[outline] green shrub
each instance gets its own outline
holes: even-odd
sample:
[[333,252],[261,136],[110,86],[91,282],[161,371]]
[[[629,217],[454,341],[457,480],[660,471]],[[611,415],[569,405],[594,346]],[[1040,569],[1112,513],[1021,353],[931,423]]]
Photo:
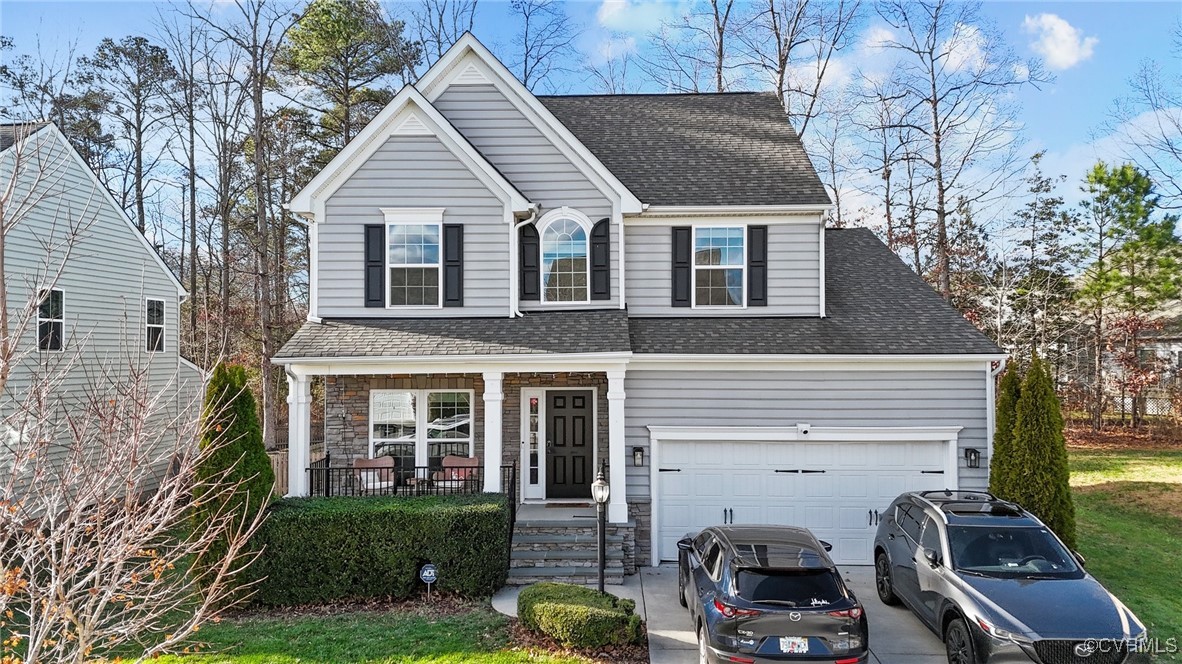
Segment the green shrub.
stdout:
[[1022,383],[1020,397],[1017,403],[1013,442],[1014,460],[1017,480],[1012,488],[1013,499],[1044,522],[1070,547],[1074,547],[1076,530],[1074,507],[1069,482],[1069,472],[1060,405],[1054,390],[1052,380],[1043,361],[1035,357]]
[[[208,520],[221,513],[233,514],[233,522],[227,532],[236,531],[239,525],[252,519],[270,496],[274,485],[274,474],[263,443],[255,398],[249,389],[245,370],[241,366],[221,364],[214,371],[207,388],[203,410],[203,435],[199,445],[202,450],[214,449],[195,470],[200,481],[194,496],[197,508],[193,517],[198,520]],[[203,488],[217,485],[238,484],[235,491],[216,500],[205,500],[207,492]],[[220,542],[212,546],[200,564],[216,564],[225,555],[226,543]]]
[[640,639],[640,617],[634,614],[635,602],[627,599],[620,599],[582,586],[554,583],[537,583],[522,590],[518,599],[518,616],[525,627],[549,636],[569,647],[600,647],[605,645],[635,643]]
[[265,550],[247,573],[259,582],[254,599],[264,605],[279,606],[384,597],[405,598],[424,588],[418,577],[420,567],[428,562],[437,566],[439,579],[432,588],[472,597],[485,597],[499,589],[506,581],[509,513],[502,497],[460,496],[283,499],[271,506],[267,519],[254,538]]
[[1007,364],[1004,374],[999,384],[996,402],[995,431],[993,441],[992,457],[990,461],[990,491],[998,497],[1007,500],[1015,500],[1014,488],[1019,470],[1015,465],[1015,452],[1013,448],[1014,425],[1017,403],[1020,397],[1022,377],[1017,363],[1011,359]]

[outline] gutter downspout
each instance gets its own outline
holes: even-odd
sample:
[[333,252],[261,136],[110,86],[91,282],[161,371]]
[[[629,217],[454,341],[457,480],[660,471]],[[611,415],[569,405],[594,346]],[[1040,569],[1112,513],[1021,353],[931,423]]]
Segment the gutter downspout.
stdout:
[[509,240],[510,254],[509,258],[510,294],[509,301],[510,305],[509,318],[523,317],[523,313],[519,310],[519,287],[518,242],[519,230],[527,224],[535,222],[540,211],[540,204],[535,204],[530,210],[529,216],[515,224],[510,223],[510,235]]

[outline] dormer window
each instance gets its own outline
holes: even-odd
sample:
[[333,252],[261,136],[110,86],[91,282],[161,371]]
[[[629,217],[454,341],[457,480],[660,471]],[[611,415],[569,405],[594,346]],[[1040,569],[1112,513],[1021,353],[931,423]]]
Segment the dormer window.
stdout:
[[585,217],[570,210],[560,209],[545,216],[539,223],[540,228],[542,264],[541,277],[542,302],[589,302],[589,235],[591,224]]
[[742,227],[694,227],[694,250],[694,307],[745,307],[746,279],[746,253],[745,241],[746,229]]

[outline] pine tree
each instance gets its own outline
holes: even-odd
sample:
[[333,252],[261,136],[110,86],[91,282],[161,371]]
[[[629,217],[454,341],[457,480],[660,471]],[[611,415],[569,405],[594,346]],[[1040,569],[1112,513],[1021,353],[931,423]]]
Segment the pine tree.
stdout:
[[1017,404],[1020,396],[1022,379],[1017,362],[1010,358],[999,385],[996,401],[995,424],[992,455],[990,462],[990,490],[995,496],[1007,500],[1012,500],[1016,478],[1015,453],[1013,448],[1014,428]]
[[1075,513],[1069,483],[1069,472],[1060,405],[1045,363],[1036,356],[1023,379],[1017,404],[1013,440],[1013,458],[1015,482],[1011,498],[1043,521],[1070,547],[1075,546]]
[[[195,495],[197,519],[209,519],[219,514],[232,514],[235,527],[257,514],[264,501],[269,500],[275,479],[263,442],[256,401],[248,386],[246,372],[242,366],[222,364],[215,369],[207,388],[203,413],[204,434],[200,443],[201,450],[213,449],[196,471],[203,485],[211,479],[218,478],[221,485],[237,485],[233,492],[212,497]],[[204,563],[214,564],[221,559],[221,547],[213,547]]]

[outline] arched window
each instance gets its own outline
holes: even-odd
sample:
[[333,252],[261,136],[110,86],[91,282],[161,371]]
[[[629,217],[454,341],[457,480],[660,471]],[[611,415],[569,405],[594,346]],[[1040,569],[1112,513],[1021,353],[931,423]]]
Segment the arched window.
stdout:
[[565,210],[555,210],[551,219],[543,218],[540,223],[542,264],[541,281],[543,302],[589,302],[589,246],[588,239],[590,223]]

